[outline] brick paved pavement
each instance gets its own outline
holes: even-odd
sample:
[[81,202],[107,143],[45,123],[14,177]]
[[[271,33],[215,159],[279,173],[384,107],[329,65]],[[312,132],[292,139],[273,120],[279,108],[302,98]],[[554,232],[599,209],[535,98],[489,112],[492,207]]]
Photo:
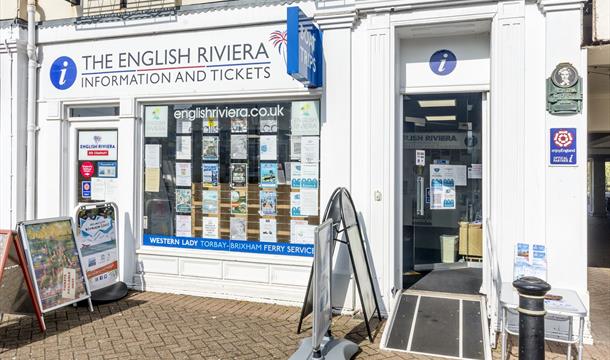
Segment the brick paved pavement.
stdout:
[[[127,298],[117,303],[97,306],[93,314],[85,308],[66,308],[53,312],[46,317],[48,330],[44,336],[39,332],[36,323],[27,317],[12,317],[0,324],[0,359],[203,359],[285,359],[296,350],[300,339],[309,334],[295,335],[295,330],[300,309],[292,307],[148,292],[131,292]],[[599,342],[593,347],[587,347],[586,359],[610,359],[608,347],[610,337],[608,333],[610,269],[590,269],[590,277],[596,284],[591,287],[593,317],[599,316],[602,323],[594,320],[593,331]],[[362,321],[346,316],[334,318],[333,329],[337,335],[344,336],[360,344],[362,351],[357,355],[357,359],[426,359],[427,357],[379,351],[380,330],[372,344],[366,339]],[[564,347],[551,346],[547,358],[559,358],[565,351]],[[493,358],[500,358],[496,351]]]

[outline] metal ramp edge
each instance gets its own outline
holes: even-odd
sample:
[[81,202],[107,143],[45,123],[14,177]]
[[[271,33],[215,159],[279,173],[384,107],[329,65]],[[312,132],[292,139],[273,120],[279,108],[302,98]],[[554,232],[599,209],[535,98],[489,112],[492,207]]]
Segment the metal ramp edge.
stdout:
[[476,295],[407,290],[398,296],[396,303],[382,335],[380,348],[384,350],[401,352],[456,359],[491,360],[491,350],[488,331],[488,321],[484,296]]

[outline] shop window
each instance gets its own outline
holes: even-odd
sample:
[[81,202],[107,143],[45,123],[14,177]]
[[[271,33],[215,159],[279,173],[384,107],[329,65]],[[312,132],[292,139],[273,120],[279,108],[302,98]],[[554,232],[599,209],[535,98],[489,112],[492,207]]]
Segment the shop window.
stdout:
[[312,256],[313,229],[319,222],[319,103],[315,101],[280,102],[231,104],[186,104],[146,106],[144,110],[144,220],[144,245],[180,248]]
[[112,117],[119,116],[119,106],[89,106],[87,107],[71,107],[69,110],[69,116],[73,118],[88,117]]

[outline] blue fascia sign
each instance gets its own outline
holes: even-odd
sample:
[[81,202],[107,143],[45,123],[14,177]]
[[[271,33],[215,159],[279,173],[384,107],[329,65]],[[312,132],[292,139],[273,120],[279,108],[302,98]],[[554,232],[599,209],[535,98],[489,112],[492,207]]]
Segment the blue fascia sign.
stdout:
[[323,61],[322,38],[322,32],[313,24],[312,20],[305,15],[298,6],[287,7],[287,73],[310,89],[323,86]]

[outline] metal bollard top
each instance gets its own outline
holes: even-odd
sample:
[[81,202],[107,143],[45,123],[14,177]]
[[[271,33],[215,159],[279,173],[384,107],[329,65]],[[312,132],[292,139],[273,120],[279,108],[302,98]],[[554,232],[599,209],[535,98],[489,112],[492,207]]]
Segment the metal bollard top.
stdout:
[[530,276],[527,276],[513,281],[513,286],[517,289],[520,294],[532,296],[543,296],[551,289],[551,285],[539,278]]

